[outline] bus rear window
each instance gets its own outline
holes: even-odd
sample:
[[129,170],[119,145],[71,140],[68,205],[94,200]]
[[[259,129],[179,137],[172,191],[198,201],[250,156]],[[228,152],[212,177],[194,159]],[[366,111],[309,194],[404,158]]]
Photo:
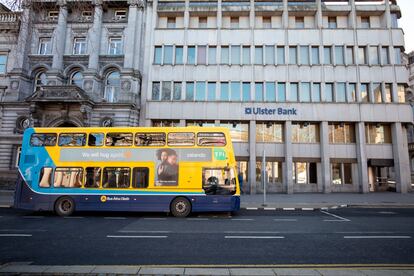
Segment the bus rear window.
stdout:
[[224,133],[216,133],[212,132],[206,133],[208,132],[204,132],[202,133],[198,133],[197,136],[197,145],[200,146],[225,146],[226,144],[226,139]]
[[86,134],[82,133],[63,133],[59,135],[59,141],[58,145],[61,146],[69,147],[74,146],[85,146],[86,142]]
[[108,146],[132,146],[133,137],[132,133],[108,133],[106,136],[106,140],[105,145]]
[[54,146],[56,145],[57,135],[53,133],[35,133],[31,135],[30,144],[32,146],[40,147],[41,146]]
[[169,133],[168,136],[168,145],[171,146],[193,146],[195,143],[195,135],[194,133],[186,132],[177,132],[173,133]]
[[164,146],[166,142],[166,134],[164,133],[137,133],[135,137],[135,142],[136,146]]

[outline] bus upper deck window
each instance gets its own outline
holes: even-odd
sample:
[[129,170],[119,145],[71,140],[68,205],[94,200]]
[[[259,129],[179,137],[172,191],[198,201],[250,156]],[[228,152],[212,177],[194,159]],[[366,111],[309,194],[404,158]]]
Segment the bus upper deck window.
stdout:
[[102,146],[103,144],[104,138],[104,134],[102,133],[90,133],[89,136],[88,142],[88,146]]
[[86,134],[82,133],[63,133],[59,135],[59,141],[58,145],[60,146],[64,146],[68,147],[73,146],[85,146],[86,142]]
[[135,137],[135,142],[136,146],[164,146],[166,142],[166,134],[164,133],[137,133]]
[[171,146],[193,146],[195,143],[195,135],[194,133],[186,132],[176,132],[172,133],[169,133],[168,136],[168,145]]
[[132,133],[107,133],[106,138],[106,143],[105,141],[106,146],[132,146],[133,137]]
[[226,139],[224,133],[210,132],[203,132],[197,134],[197,145],[202,146],[225,146],[226,144]]
[[57,135],[53,133],[35,133],[31,135],[30,144],[32,146],[38,146],[36,147],[43,146],[54,146],[56,145]]

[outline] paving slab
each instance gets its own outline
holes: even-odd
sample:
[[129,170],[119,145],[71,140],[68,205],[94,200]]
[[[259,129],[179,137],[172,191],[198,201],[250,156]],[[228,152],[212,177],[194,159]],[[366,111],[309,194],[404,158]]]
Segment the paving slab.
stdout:
[[248,269],[239,268],[241,269],[233,268],[235,269],[230,269],[230,275],[239,275],[237,276],[244,275],[242,276],[249,275],[253,275],[270,276],[274,276],[276,275],[272,269],[263,269],[259,268],[255,269]]
[[49,266],[33,265],[6,265],[0,269],[0,273],[43,273],[48,267]]
[[366,276],[366,274],[365,274],[359,270],[351,269],[317,269],[317,270],[321,275],[326,276]]
[[277,269],[273,269],[277,276],[294,276],[298,275],[303,276],[320,276],[321,274],[317,271],[313,269],[289,269],[279,268]]
[[104,266],[97,266],[93,269],[91,273],[94,274],[137,274],[140,269],[140,267],[138,266],[106,266],[102,265]]
[[230,273],[229,269],[224,269],[226,268],[221,269],[217,268],[186,268],[185,271],[185,275],[230,275]]
[[165,268],[147,267],[143,267],[145,268],[141,268],[138,273],[140,275],[183,275],[185,270],[184,268]]
[[46,273],[68,273],[72,274],[77,273],[83,273],[88,274],[86,273],[91,273],[95,266],[86,266],[72,265],[70,266],[50,266],[43,272]]
[[[361,270],[365,275],[370,276],[406,276],[411,275],[406,272],[407,271],[401,270]],[[413,270],[412,272],[414,272]]]

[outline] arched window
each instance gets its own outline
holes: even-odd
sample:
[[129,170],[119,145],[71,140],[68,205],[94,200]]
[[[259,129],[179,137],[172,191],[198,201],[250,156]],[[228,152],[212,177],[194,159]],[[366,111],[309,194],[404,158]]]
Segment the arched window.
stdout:
[[75,85],[81,88],[83,88],[83,76],[82,72],[78,71],[74,71],[70,76],[70,83],[71,85]]
[[34,91],[38,91],[41,87],[42,86],[47,84],[47,77],[45,72],[43,71],[41,71],[37,73],[35,77],[34,87]]
[[117,102],[117,98],[120,91],[120,73],[117,71],[113,71],[109,73],[108,74],[105,81],[105,88],[104,99],[108,102]]

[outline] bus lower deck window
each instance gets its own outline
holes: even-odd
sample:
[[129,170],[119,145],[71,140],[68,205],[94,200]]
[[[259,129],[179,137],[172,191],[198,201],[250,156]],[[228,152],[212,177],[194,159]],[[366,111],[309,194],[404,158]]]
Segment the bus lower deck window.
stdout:
[[104,168],[103,173],[102,187],[105,188],[129,188],[130,184],[130,168]]
[[149,183],[149,168],[145,167],[137,167],[133,169],[133,188],[147,188]]
[[81,168],[64,168],[60,167],[55,169],[54,178],[54,187],[75,188],[81,187],[82,183],[83,175],[83,169]]
[[85,179],[85,183],[84,187],[87,188],[99,188],[100,184],[101,174],[101,168],[97,167],[87,167],[85,170],[86,177]]
[[46,188],[50,187],[51,183],[51,178],[53,169],[51,168],[45,167],[41,169],[39,180],[39,187]]

